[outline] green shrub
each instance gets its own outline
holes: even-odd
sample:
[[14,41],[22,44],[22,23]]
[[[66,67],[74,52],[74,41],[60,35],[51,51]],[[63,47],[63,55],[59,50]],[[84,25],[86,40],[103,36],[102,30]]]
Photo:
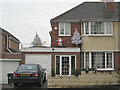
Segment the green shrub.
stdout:
[[78,76],[79,75],[79,71],[77,67],[74,73],[75,76]]
[[52,77],[56,76],[55,75],[55,71],[53,67],[51,73]]

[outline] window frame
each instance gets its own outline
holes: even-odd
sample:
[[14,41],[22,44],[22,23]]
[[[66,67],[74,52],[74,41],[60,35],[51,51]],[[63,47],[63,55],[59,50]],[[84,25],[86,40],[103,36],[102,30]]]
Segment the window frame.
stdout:
[[[86,22],[82,22],[81,24],[81,28],[82,36],[113,36],[113,22],[109,22],[111,23],[111,34],[105,34],[107,33],[106,29],[107,31],[106,27],[106,23],[108,22],[103,22],[104,24],[104,34],[91,34],[91,30],[92,32],[91,27],[91,22],[95,22],[93,21],[89,22],[87,20]],[[89,25],[88,24],[88,29],[89,33],[87,35],[86,33],[85,24],[87,21]],[[94,21],[96,22],[98,21]],[[100,21],[99,20],[99,22],[100,22]]]
[[[97,68],[97,70],[114,70],[114,53],[112,52],[104,52],[105,54],[105,68]],[[86,55],[85,57],[86,53],[89,53],[89,68],[93,67],[92,66],[92,54],[91,53],[93,52],[84,52],[84,60],[83,58],[84,62],[84,68],[86,68],[86,61],[85,63],[86,59]],[[107,68],[107,53],[112,53],[112,68]],[[97,53],[97,52],[96,51],[96,53]]]
[[[71,36],[71,23],[69,22],[59,22],[59,36]],[[68,23],[70,27],[70,33],[69,34],[65,34],[66,29],[65,28],[65,24]],[[64,27],[64,34],[61,34],[60,31],[61,31],[60,24],[63,23]]]

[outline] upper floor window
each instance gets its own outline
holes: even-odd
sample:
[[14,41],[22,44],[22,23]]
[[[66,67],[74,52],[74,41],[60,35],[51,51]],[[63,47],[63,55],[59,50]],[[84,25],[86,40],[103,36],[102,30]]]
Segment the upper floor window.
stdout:
[[71,34],[71,24],[69,23],[59,23],[59,36],[70,36]]
[[113,28],[112,30],[113,25],[112,27],[112,22],[83,22],[82,25],[82,35],[112,35],[112,32]]

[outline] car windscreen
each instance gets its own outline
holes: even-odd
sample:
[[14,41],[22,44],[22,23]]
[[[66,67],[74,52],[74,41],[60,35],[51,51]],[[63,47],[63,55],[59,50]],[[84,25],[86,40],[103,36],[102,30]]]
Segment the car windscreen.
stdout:
[[17,69],[20,70],[30,70],[34,71],[38,70],[38,69],[37,65],[22,65]]

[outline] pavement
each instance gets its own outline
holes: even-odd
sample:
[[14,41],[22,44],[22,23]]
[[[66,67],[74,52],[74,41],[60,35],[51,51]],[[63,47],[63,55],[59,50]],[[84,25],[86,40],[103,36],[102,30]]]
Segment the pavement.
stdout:
[[[34,90],[35,88],[35,90],[40,89],[44,88],[42,89],[47,89],[48,86],[47,81],[42,83],[44,84],[41,86],[35,85],[37,84],[24,84],[17,87],[14,87],[13,83],[4,85],[1,85],[2,89],[3,90],[8,90],[6,89],[10,90],[14,89],[15,90],[19,89],[20,90],[21,89],[22,90],[26,89],[25,90],[29,89],[28,90],[32,89],[30,90]],[[1,87],[0,89],[1,90]]]

